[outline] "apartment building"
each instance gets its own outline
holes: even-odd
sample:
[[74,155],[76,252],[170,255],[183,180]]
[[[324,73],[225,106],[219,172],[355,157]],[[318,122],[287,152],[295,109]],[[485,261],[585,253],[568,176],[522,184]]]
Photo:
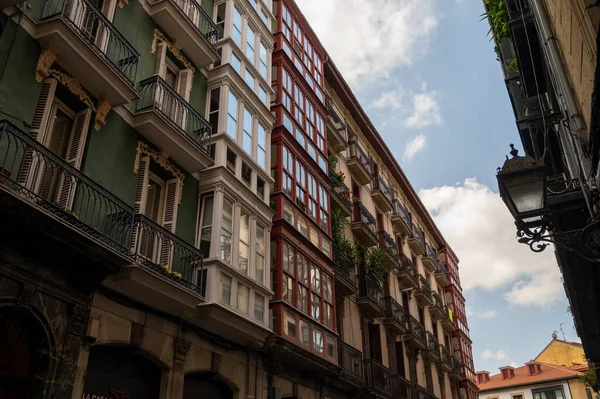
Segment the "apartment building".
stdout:
[[0,1],[0,210],[0,381],[10,398],[236,398],[474,398],[466,383],[473,368],[469,340],[457,340],[458,328],[468,329],[458,275],[458,261],[383,141],[293,0],[34,0],[26,2]]

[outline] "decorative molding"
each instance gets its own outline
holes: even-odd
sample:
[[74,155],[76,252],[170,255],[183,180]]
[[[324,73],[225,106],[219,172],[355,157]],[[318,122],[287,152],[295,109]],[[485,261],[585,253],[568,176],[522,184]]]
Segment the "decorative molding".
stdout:
[[184,181],[185,176],[182,171],[181,171],[171,163],[169,161],[161,152],[152,149],[146,144],[140,141],[139,140],[136,151],[136,155],[133,172],[137,174],[139,167],[139,163],[142,155],[148,156],[154,160],[157,164],[167,171],[170,172],[173,177],[180,179],[181,185],[179,204],[181,201],[181,195],[183,191]]
[[119,8],[123,9],[127,4],[128,6],[128,0],[118,0],[118,2]]
[[112,107],[111,103],[105,99],[98,103],[96,111],[95,122],[95,130],[98,131],[105,125],[105,119],[107,115],[110,111]]
[[192,63],[183,55],[181,51],[182,46],[178,41],[172,42],[167,39],[164,33],[155,28],[153,36],[153,40],[151,50],[151,54],[155,54],[158,41],[166,43],[167,47],[176,58],[184,64],[186,68],[191,70],[193,75],[196,70]]
[[182,338],[176,336],[173,342],[174,350],[174,354],[175,360],[181,361],[181,362],[185,361],[186,356],[188,352],[191,347],[191,342]]
[[40,55],[36,69],[36,82],[40,83],[49,76],[50,72],[50,66],[56,61],[56,55],[50,48],[46,48],[41,51]]
[[65,86],[65,87],[75,95],[85,104],[95,112],[96,112],[96,107],[93,102],[90,96],[78,81],[77,79],[61,71],[54,69],[49,69],[49,73]]

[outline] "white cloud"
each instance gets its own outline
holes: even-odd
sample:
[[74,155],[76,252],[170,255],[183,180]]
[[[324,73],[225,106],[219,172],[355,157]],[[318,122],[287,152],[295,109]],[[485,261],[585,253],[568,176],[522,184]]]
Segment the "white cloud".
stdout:
[[515,361],[511,361],[510,366],[514,368],[518,368],[519,366]]
[[391,70],[400,66],[410,66],[426,52],[430,41],[438,25],[439,10],[435,0],[296,0],[299,6],[341,72],[351,85],[357,83],[368,84],[389,76]]
[[403,157],[408,161],[412,160],[413,157],[426,146],[427,140],[424,135],[417,135],[406,144],[404,151]]
[[460,259],[460,271],[463,288],[467,290],[477,288],[492,290],[504,290],[506,300],[510,303],[521,306],[550,306],[562,297],[563,292],[560,280],[560,273],[553,255],[552,247],[538,254],[532,252],[528,246],[518,243],[516,239],[514,221],[499,196],[487,187],[473,179],[466,179],[463,184],[459,183],[455,186],[444,186],[420,191],[420,197],[433,216],[436,223]]
[[412,128],[421,128],[434,125],[438,126],[442,123],[442,119],[440,107],[438,103],[439,94],[435,91],[426,91],[426,87],[424,87],[424,92],[415,94],[412,99],[412,113],[405,121],[405,125]]
[[497,311],[495,310],[487,310],[480,312],[478,315],[478,317],[486,319],[494,318],[497,314]]
[[482,358],[485,360],[493,359],[497,360],[501,360],[506,359],[506,352],[502,350],[499,350],[495,352],[489,349],[486,349],[482,354]]
[[395,90],[386,92],[382,92],[380,96],[377,100],[373,102],[372,106],[375,108],[387,108],[400,109],[405,107],[404,100],[406,93],[400,86]]

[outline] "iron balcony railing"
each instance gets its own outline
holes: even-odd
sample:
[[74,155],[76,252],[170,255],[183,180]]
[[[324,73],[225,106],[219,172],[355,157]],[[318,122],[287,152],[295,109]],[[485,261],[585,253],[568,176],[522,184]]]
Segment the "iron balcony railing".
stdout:
[[416,268],[413,263],[405,254],[401,254],[400,257],[400,265],[399,269],[406,272],[416,281],[414,282],[418,281]]
[[432,296],[434,303],[434,305],[444,311],[444,307],[442,299],[437,292],[432,292]]
[[373,216],[366,208],[362,203],[354,203],[354,221],[364,224],[376,237],[377,233],[376,221]]
[[386,318],[393,319],[400,324],[406,327],[406,314],[404,309],[394,298],[390,296],[385,296],[385,308]]
[[531,9],[529,5],[529,0],[506,0],[506,4],[508,11],[510,20],[514,20],[516,19],[520,20],[524,17],[531,13]]
[[382,230],[383,231],[379,231],[379,247],[384,250],[388,252],[394,259],[398,260],[398,255],[399,253],[397,244],[394,240],[386,231]]
[[356,158],[368,171],[370,175],[372,172],[372,167],[370,159],[366,153],[359,145],[356,141],[349,142],[350,146],[350,158]]
[[427,257],[431,258],[434,262],[435,263],[437,264],[438,262],[437,254],[436,253],[430,245],[429,243],[426,243],[426,253]]
[[448,279],[448,272],[446,264],[440,261],[438,264],[438,273],[442,274],[443,275]]
[[[218,27],[199,4],[194,0],[166,0],[171,1],[178,6],[184,14],[186,14],[189,19],[194,25],[198,31],[202,34],[215,50],[217,49],[218,37]],[[153,2],[162,1],[160,0],[156,0]]]
[[380,190],[382,193],[390,202],[391,203],[393,199],[392,191],[391,190],[380,175],[374,175],[373,178],[373,190]]
[[356,278],[356,269],[351,259],[347,256],[339,251],[339,250],[334,244],[334,262],[336,266],[336,274],[339,275],[355,284]]
[[364,373],[362,353],[358,350],[339,339],[338,342],[338,352],[339,364],[343,371],[356,380],[360,382],[364,382]]
[[412,334],[419,339],[424,343],[426,342],[426,334],[424,326],[413,316],[411,315],[409,319],[409,325],[411,333]]
[[457,375],[463,375],[462,364],[462,360],[455,355],[456,356],[452,356],[453,372]]
[[88,235],[109,246],[124,255],[128,255],[134,210],[125,203],[57,155],[7,121],[0,121],[0,185],[13,192],[26,201],[38,206],[51,213],[75,229]]
[[334,193],[348,208],[352,208],[352,202],[350,198],[350,190],[346,184],[342,180],[338,175],[335,175],[335,172],[330,168],[329,175],[332,184],[331,185]]
[[359,274],[359,297],[367,298],[376,303],[383,311],[385,308],[384,293],[381,285],[375,280],[365,274]]
[[166,274],[187,287],[202,294],[201,290],[202,282],[198,286],[193,283],[195,274],[199,272],[203,262],[203,253],[185,241],[144,215],[136,214],[134,218],[134,224],[132,238],[132,255],[138,263],[161,273]]
[[174,279],[180,284],[199,292],[199,288],[195,285],[194,272],[200,272],[203,260],[202,252],[144,216],[134,213],[134,209],[118,198],[57,155],[7,121],[0,121],[0,186],[13,192],[24,200],[40,207],[56,216],[76,230],[88,235],[141,265],[155,270]]
[[120,74],[133,86],[136,77],[139,58],[139,54],[135,49],[104,15],[92,0],[46,0],[42,14],[42,20],[57,16],[59,16],[76,31],[79,36],[102,58]]
[[419,274],[419,285],[420,290],[424,292],[427,296],[431,297],[431,289],[430,285],[427,281],[425,277],[423,275]]
[[418,227],[414,224],[412,226],[413,236],[420,244],[424,249],[425,247],[425,243],[424,232]]
[[412,395],[411,394],[413,388],[413,384],[408,380],[404,377],[400,375],[394,375],[392,378],[392,390],[394,398],[405,399],[411,399]]
[[328,117],[332,124],[335,128],[337,132],[341,135],[345,142],[348,141],[346,124],[344,123],[335,110],[331,103],[331,101],[328,96],[326,100],[326,105],[328,112]]
[[440,352],[439,347],[439,342],[432,332],[427,331],[426,335],[427,337],[427,342],[428,350],[429,348],[432,352],[438,356]]
[[202,148],[202,150],[208,153],[208,146],[210,141],[212,129],[210,123],[203,118],[201,114],[197,111],[167,83],[160,76],[156,75],[140,82],[140,91],[141,97],[138,101],[137,111],[141,111],[152,109],[159,113],[174,124],[183,131]]
[[398,199],[393,200],[394,210],[393,214],[396,215],[400,216],[408,226],[412,226],[412,223],[410,214],[407,210]]
[[547,91],[534,96],[528,97],[525,91],[520,75],[515,76],[505,80],[516,121],[518,122],[538,118],[561,112],[558,105],[553,99]]
[[445,364],[451,369],[453,366],[452,361],[452,357],[447,347],[443,346],[440,346],[441,360],[444,364]]
[[364,362],[365,370],[365,374],[367,378],[367,383],[369,387],[385,392],[391,392],[392,387],[391,376],[390,370],[384,366],[376,360],[372,359],[365,359]]

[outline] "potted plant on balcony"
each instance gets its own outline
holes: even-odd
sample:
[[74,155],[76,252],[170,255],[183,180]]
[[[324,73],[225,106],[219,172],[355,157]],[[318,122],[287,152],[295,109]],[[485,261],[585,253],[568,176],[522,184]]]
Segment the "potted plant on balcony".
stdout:
[[341,187],[344,182],[345,176],[343,172],[341,171],[337,172],[333,171],[331,173],[331,179],[330,177],[332,188],[337,188]]
[[328,156],[329,165],[329,169],[331,170],[335,170],[337,166],[337,164],[339,160],[339,156],[342,150],[343,150],[343,146],[339,144],[337,144],[330,148],[329,158]]
[[384,283],[384,280],[387,273],[385,266],[386,259],[383,250],[375,247],[369,249],[367,253],[366,266],[366,274],[381,285]]

